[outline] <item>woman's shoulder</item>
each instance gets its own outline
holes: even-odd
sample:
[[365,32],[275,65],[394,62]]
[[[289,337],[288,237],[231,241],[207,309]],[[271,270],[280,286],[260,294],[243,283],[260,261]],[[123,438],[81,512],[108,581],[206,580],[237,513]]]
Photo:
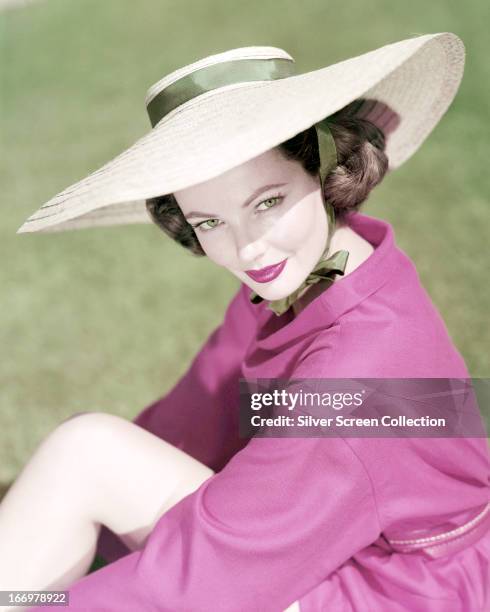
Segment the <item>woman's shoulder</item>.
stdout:
[[444,323],[436,311],[426,304],[421,307],[427,314],[416,312],[402,304],[393,309],[386,298],[377,296],[363,301],[355,310],[345,313],[327,328],[319,330],[300,358],[298,365],[304,371],[309,370],[312,376],[323,377],[443,377],[470,377],[465,362],[452,340]]

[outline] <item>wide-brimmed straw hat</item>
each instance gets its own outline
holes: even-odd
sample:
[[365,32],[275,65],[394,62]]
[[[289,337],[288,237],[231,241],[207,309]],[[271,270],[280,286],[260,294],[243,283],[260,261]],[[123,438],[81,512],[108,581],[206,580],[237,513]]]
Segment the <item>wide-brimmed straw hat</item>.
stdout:
[[54,231],[97,226],[152,222],[145,204],[146,199],[178,191],[213,178],[269,150],[361,98],[378,102],[365,109],[366,116],[385,132],[389,170],[397,168],[416,151],[441,118],[453,100],[462,79],[465,53],[462,41],[454,33],[445,32],[412,37],[310,72],[295,74],[293,58],[284,50],[273,47],[249,47],[234,49],[204,58],[169,74],[149,88],[145,102],[153,128],[122,153],[88,176],[65,189],[44,204],[23,223],[16,233]]

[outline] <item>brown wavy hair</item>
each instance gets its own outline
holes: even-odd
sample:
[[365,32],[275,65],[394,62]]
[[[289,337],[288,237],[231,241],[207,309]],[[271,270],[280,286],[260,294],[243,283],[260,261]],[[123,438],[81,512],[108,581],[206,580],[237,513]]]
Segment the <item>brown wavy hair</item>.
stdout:
[[[358,99],[326,119],[335,142],[337,153],[338,165],[325,179],[324,187],[325,197],[333,206],[338,224],[342,224],[347,214],[358,209],[367,199],[371,190],[382,180],[388,169],[388,159],[385,153],[385,133],[370,120],[358,116],[359,109],[377,103],[370,100]],[[146,200],[146,207],[154,223],[173,239],[196,255],[205,255],[193,228],[186,220],[173,194],[168,194]],[[308,173],[314,176],[318,174],[320,164],[319,159],[316,131],[313,126],[277,146],[287,159],[298,161]]]

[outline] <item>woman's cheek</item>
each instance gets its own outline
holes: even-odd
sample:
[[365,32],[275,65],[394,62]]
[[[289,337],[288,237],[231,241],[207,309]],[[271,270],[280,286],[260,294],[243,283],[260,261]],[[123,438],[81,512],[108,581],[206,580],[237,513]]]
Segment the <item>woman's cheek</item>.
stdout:
[[284,215],[277,219],[270,231],[270,242],[279,248],[287,246],[287,250],[293,250],[303,245],[305,241],[310,238],[312,226],[311,220],[312,214],[311,207],[300,206],[298,205],[288,210]]
[[198,240],[208,259],[217,265],[225,267],[231,267],[233,256],[229,243],[228,245],[225,240],[217,236],[198,236]]

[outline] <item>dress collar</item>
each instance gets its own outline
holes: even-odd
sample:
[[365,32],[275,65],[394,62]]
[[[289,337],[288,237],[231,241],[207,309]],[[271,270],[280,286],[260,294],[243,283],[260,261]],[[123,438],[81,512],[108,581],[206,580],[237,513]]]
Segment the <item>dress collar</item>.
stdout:
[[266,304],[252,305],[257,312],[258,321],[257,342],[266,350],[275,349],[290,342],[294,338],[330,327],[346,312],[353,309],[366,298],[380,289],[387,281],[396,276],[407,266],[415,270],[413,263],[395,244],[393,228],[388,222],[356,212],[348,215],[344,222],[371,244],[375,249],[368,258],[353,271],[346,276],[339,278],[295,316],[291,309],[279,317],[266,308]]

